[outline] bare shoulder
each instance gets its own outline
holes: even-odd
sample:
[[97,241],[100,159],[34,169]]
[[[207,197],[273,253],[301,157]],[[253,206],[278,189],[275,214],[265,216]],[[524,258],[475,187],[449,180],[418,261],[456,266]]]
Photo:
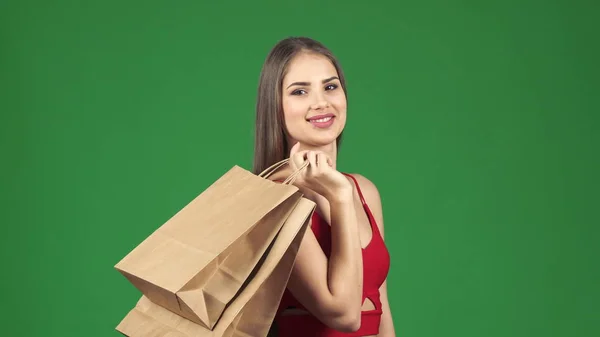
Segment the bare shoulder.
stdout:
[[370,180],[364,176],[360,174],[356,173],[351,173],[350,175],[355,178],[367,203],[370,205],[377,206],[381,204],[381,198],[377,186]]
[[349,174],[355,178],[359,186],[365,200],[374,217],[377,224],[382,235],[384,231],[383,228],[384,224],[381,197],[379,191],[377,187],[371,180],[360,174],[354,173]]

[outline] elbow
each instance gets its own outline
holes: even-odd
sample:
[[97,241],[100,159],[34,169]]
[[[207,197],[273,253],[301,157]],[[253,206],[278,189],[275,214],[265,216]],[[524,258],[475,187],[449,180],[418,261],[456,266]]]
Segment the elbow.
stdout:
[[351,302],[347,300],[342,301],[338,300],[339,301],[333,301],[326,303],[321,303],[318,307],[322,310],[318,310],[317,317],[321,322],[330,328],[345,333],[352,333],[358,331],[362,324],[362,303],[359,301]]
[[343,315],[339,316],[332,320],[327,324],[330,328],[346,333],[351,333],[355,332],[359,330],[361,326],[361,312],[359,311],[357,312],[347,313]]
[[347,333],[351,333],[355,332],[359,330],[361,326],[361,318],[360,313],[359,315],[346,320],[341,328],[341,331]]

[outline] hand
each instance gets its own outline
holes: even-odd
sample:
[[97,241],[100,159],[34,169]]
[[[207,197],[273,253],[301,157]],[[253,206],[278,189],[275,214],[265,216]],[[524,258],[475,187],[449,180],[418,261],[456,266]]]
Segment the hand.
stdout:
[[324,153],[320,151],[310,151],[312,150],[299,151],[300,142],[291,148],[289,164],[294,173],[308,160],[309,164],[306,168],[302,169],[297,178],[295,179],[294,184],[306,194],[305,188],[311,190],[321,195],[330,201],[343,199],[347,197],[352,197],[352,186],[346,177],[341,173],[333,168],[331,159]]

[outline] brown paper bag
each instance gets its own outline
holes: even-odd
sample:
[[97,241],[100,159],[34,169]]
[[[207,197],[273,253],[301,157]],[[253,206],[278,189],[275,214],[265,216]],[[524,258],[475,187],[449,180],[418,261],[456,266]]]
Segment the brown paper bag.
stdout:
[[[302,197],[297,187],[287,184],[293,181],[294,173],[283,185],[266,179],[267,171],[258,176],[235,165],[234,167],[193,200],[141,243],[115,266],[121,273],[151,301],[170,311],[208,328],[212,329],[221,316],[225,308],[242,287],[285,221]],[[283,161],[267,169],[273,171],[287,161]]]
[[117,326],[116,330],[129,337],[260,337],[266,336],[272,323],[290,275],[297,253],[315,206],[312,201],[302,198],[289,217],[276,237],[272,245],[249,282],[224,311],[223,315],[212,330],[182,317],[154,303],[143,295],[136,305]]

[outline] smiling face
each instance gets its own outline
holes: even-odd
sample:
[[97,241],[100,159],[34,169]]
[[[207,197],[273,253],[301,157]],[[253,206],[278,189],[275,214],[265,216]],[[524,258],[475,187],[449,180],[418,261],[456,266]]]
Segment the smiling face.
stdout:
[[346,97],[338,76],[337,70],[328,58],[320,54],[303,52],[295,56],[290,62],[282,83],[282,100],[284,120],[288,135],[288,143],[291,147],[297,142],[314,147],[322,147],[334,143],[343,130],[346,122],[346,110],[347,106]]

